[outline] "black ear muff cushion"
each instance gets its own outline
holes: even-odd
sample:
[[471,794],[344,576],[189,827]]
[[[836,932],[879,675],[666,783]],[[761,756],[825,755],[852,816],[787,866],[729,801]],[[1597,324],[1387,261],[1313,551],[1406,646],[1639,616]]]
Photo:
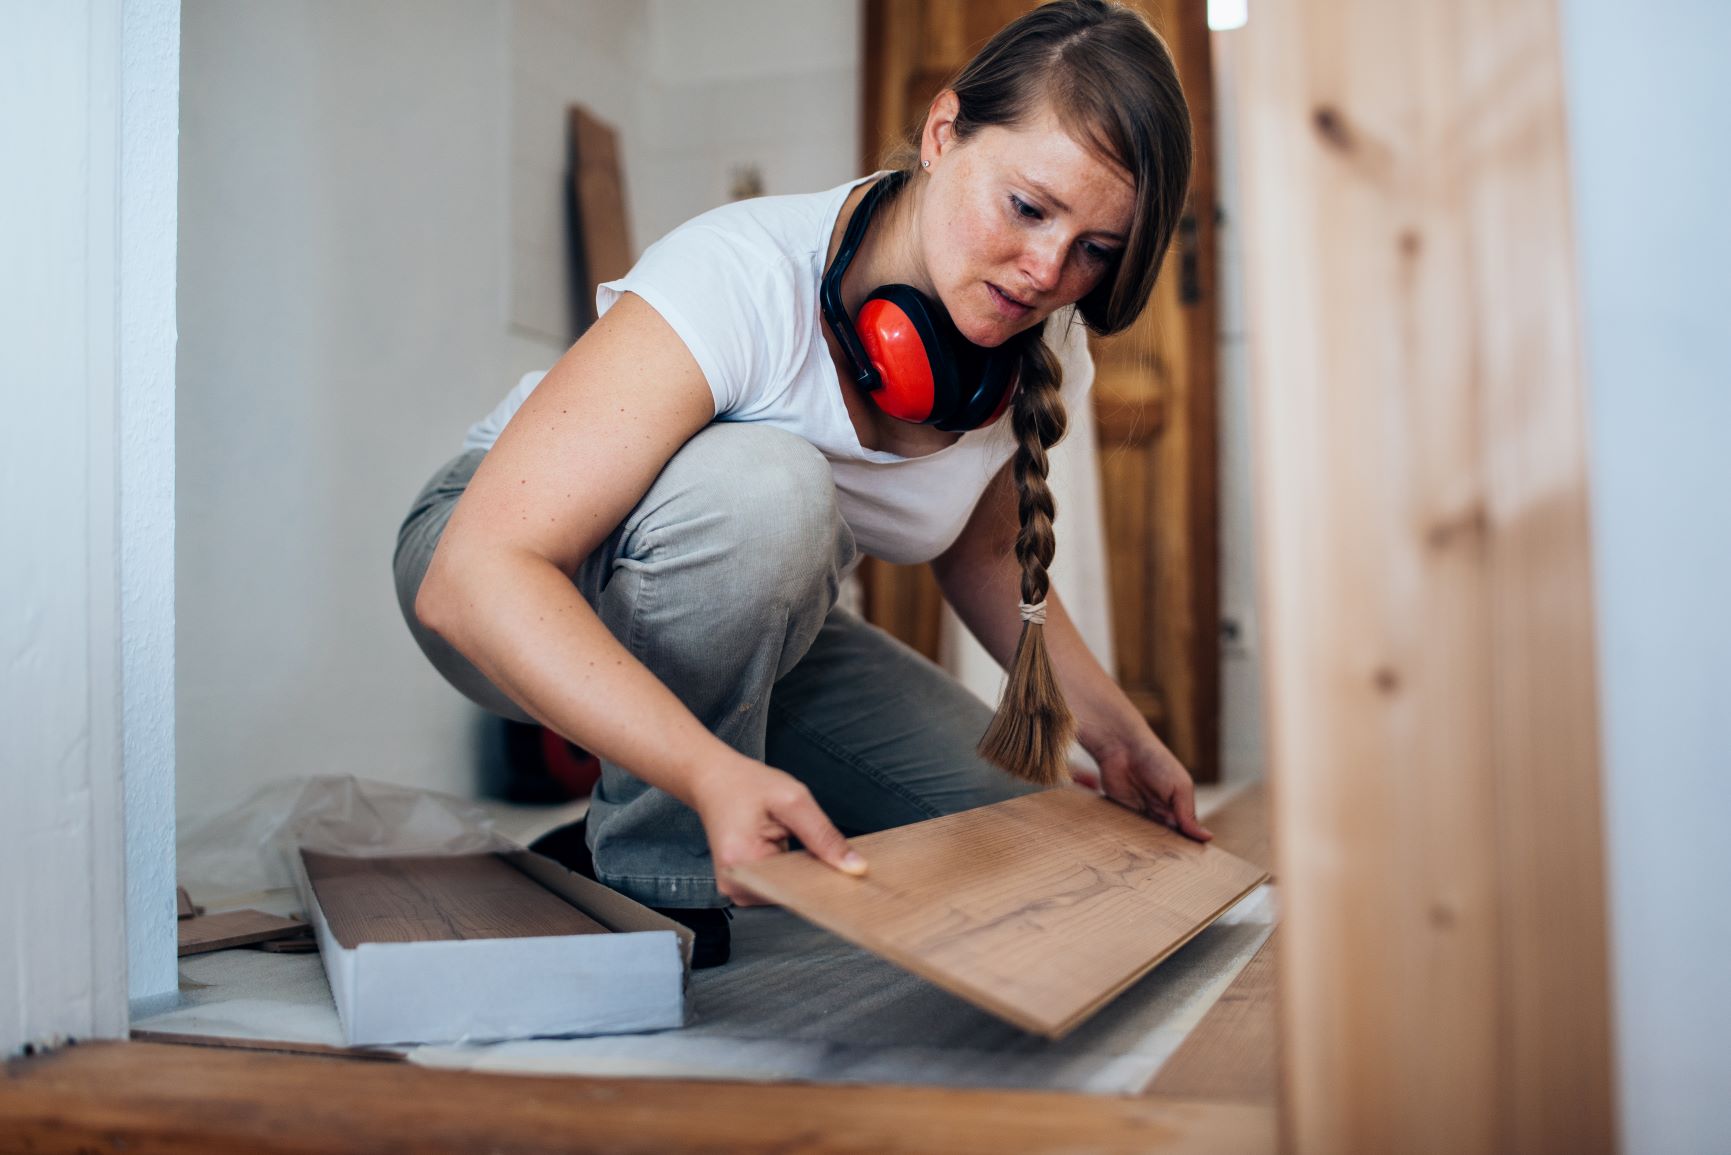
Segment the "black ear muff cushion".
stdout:
[[1019,359],[1011,352],[1002,348],[984,351],[976,378],[978,384],[952,417],[935,422],[938,428],[951,432],[964,432],[990,424],[1003,412],[1014,388]]

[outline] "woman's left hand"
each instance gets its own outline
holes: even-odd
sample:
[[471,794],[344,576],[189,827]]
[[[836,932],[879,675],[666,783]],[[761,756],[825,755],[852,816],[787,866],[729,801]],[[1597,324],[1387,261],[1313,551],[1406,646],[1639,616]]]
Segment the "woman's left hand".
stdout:
[[1153,733],[1145,730],[1129,740],[1115,740],[1085,745],[1100,767],[1102,788],[1107,796],[1195,840],[1205,842],[1214,836],[1196,820],[1194,783],[1185,768]]

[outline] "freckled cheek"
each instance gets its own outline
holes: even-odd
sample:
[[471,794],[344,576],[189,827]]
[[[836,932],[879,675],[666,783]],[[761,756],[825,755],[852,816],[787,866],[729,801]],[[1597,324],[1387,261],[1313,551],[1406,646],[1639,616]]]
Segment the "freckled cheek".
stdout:
[[1103,281],[1103,274],[1085,269],[1080,269],[1074,272],[1066,272],[1062,289],[1062,295],[1066,301],[1078,301],[1096,288]]
[[990,233],[972,224],[961,224],[940,244],[938,263],[944,274],[938,280],[954,291],[964,293],[977,288],[979,282],[992,278],[999,259]]
[[977,225],[970,239],[969,249],[976,279],[1011,286],[1019,283],[1023,254],[1021,239],[1005,229],[986,224]]

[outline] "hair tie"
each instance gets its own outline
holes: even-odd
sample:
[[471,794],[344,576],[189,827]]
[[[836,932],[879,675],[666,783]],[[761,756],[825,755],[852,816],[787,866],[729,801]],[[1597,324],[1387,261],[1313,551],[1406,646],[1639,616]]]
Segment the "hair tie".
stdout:
[[1020,615],[1023,622],[1035,625],[1044,625],[1047,617],[1047,601],[1043,600],[1034,604],[1019,602]]

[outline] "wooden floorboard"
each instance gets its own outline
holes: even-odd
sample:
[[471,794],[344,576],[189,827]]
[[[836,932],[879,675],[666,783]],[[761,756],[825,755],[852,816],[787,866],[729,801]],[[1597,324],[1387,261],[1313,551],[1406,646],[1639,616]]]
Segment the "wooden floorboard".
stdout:
[[1257,781],[1243,788],[1202,820],[1215,837],[1212,844],[1273,874],[1275,869],[1272,841],[1272,817],[1269,810],[1267,789],[1265,781]]
[[1161,1069],[1147,1094],[1257,1103],[1274,1106],[1278,1092],[1278,1058],[1276,1012],[1276,930]]
[[134,1155],[339,1155],[391,1152],[534,1155],[555,1152],[672,1153],[689,1152],[927,1153],[1000,1155],[1010,1152],[1273,1152],[1276,1125],[1272,1109],[1251,1105],[1022,1092],[964,1091],[925,1088],[767,1085],[679,1080],[574,1079],[433,1070],[397,1064],[134,1043],[90,1043],[6,1064],[0,1083],[0,1151],[40,1155],[124,1151]]
[[1059,1038],[1103,1006],[1261,882],[1266,872],[1213,846],[1198,844],[1105,799],[1082,791],[1053,790],[858,838],[852,844],[871,866],[865,877],[844,876],[800,851],[737,867],[734,873],[754,891],[1028,1031]]

